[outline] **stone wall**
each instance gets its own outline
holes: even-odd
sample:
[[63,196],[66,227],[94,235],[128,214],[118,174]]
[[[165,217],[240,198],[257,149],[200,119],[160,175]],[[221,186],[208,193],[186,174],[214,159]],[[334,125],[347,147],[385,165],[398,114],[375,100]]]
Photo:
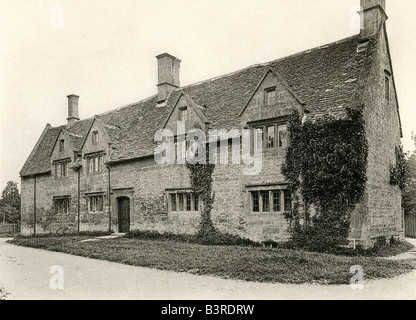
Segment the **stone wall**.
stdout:
[[397,107],[397,101],[393,85],[393,75],[390,80],[390,101],[385,100],[385,71],[392,74],[385,32],[381,32],[374,61],[368,81],[368,85],[365,93],[364,114],[366,125],[365,129],[369,148],[367,171],[367,183],[365,195],[361,203],[357,208],[352,217],[352,227],[351,238],[358,239],[366,246],[370,246],[378,237],[383,236],[388,240],[393,236],[402,239],[404,235],[404,229],[401,207],[401,192],[398,186],[391,186],[390,181],[390,166],[395,165],[395,147],[400,145],[401,132]]

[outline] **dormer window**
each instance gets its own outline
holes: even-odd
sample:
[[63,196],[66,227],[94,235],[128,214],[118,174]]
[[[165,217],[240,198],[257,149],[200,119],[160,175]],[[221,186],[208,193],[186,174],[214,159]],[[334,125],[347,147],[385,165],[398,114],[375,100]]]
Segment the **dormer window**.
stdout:
[[276,102],[276,87],[270,87],[272,88],[267,88],[265,91],[265,105],[268,106],[274,105]]
[[180,108],[179,113],[179,120],[182,121],[187,121],[188,119],[188,112],[187,107],[182,107],[184,108]]
[[61,139],[59,142],[59,150],[60,152],[64,151],[64,139]]
[[92,131],[92,142],[93,144],[97,144],[99,142],[99,138],[98,131],[94,131],[93,133]]

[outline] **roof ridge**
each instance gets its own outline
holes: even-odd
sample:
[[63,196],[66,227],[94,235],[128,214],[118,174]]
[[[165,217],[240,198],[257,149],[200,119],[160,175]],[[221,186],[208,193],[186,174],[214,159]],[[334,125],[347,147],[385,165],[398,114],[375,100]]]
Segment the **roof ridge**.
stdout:
[[155,98],[156,96],[157,98],[157,94],[149,97],[136,102],[124,105],[115,109],[110,110],[100,114],[95,115],[92,117],[90,118],[93,118],[97,116],[101,116],[106,115],[113,112],[122,110],[123,109],[136,105],[144,103],[149,101],[150,100]]
[[[179,92],[188,88],[192,87],[224,78],[230,77],[237,74],[250,69],[259,67],[263,67],[281,61],[294,57],[302,55],[306,53],[310,53],[315,51],[329,47],[336,44],[340,44],[348,41],[359,36],[359,34],[353,35],[343,39],[332,42],[309,49],[304,50],[290,55],[263,63],[254,64],[250,66],[219,76],[211,78],[197,82],[181,87],[175,89],[171,92]],[[115,108],[93,116],[78,121],[74,123],[76,123],[93,119],[97,116],[103,116],[136,105],[147,102],[152,99],[158,96],[156,94],[147,98]],[[66,129],[69,130],[74,126],[73,125]]]
[[356,34],[343,39],[332,42],[301,51],[290,55],[263,63],[254,64],[250,66],[219,76],[218,76],[204,80],[174,89],[174,91],[180,91],[185,89],[191,87],[224,78],[230,77],[239,73],[253,68],[266,66],[274,63],[305,54],[305,53],[309,53],[323,49],[327,48],[333,45],[340,44],[359,37],[359,34]]

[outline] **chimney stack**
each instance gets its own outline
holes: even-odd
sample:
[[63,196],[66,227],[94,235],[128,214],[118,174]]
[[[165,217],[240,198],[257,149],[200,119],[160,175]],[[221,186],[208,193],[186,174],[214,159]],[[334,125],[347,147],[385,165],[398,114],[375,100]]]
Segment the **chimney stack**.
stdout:
[[180,69],[180,64],[181,60],[167,53],[163,53],[163,54],[156,56],[158,63],[158,85],[157,83],[158,91],[158,104],[163,104],[166,100],[170,92],[176,88],[180,87],[180,81],[179,77]]
[[79,120],[79,113],[78,104],[79,96],[72,94],[67,96],[68,100],[68,112],[67,125],[69,126]]
[[361,4],[362,10],[360,13],[361,19],[361,39],[366,40],[370,37],[378,33],[383,26],[385,22],[388,18],[386,12],[386,0],[361,0]]

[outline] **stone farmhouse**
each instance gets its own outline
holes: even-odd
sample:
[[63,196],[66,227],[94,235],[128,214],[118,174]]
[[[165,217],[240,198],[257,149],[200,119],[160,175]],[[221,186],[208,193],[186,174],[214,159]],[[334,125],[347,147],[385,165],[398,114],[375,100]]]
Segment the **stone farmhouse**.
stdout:
[[197,231],[200,220],[201,200],[192,188],[186,165],[176,163],[161,165],[155,162],[155,149],[160,143],[154,141],[155,131],[165,128],[170,129],[176,136],[179,153],[183,156],[189,145],[181,142],[176,131],[177,121],[185,121],[186,131],[196,126],[204,130],[215,129],[264,129],[261,139],[256,141],[262,145],[262,171],[255,175],[243,175],[242,164],[215,165],[212,187],[215,197],[211,214],[214,225],[218,230],[259,241],[284,241],[290,237],[290,226],[283,213],[291,209],[291,195],[281,171],[288,143],[288,116],[296,109],[305,123],[328,114],[339,119],[347,117],[346,107],[362,106],[369,151],[367,167],[367,182],[365,194],[352,214],[350,238],[365,243],[379,236],[403,237],[403,220],[400,188],[390,184],[389,167],[395,164],[395,147],[400,145],[402,136],[399,110],[386,26],[385,0],[361,0],[363,27],[358,35],[270,62],[251,66],[239,71],[195,84],[180,86],[180,60],[167,53],[157,56],[158,70],[157,94],[147,99],[86,119],[79,119],[79,96],[68,95],[68,116],[66,124],[54,128],[48,123],[21,170],[22,214],[22,234],[53,232],[98,230],[120,232],[135,230],[153,230],[162,232],[193,233]]

